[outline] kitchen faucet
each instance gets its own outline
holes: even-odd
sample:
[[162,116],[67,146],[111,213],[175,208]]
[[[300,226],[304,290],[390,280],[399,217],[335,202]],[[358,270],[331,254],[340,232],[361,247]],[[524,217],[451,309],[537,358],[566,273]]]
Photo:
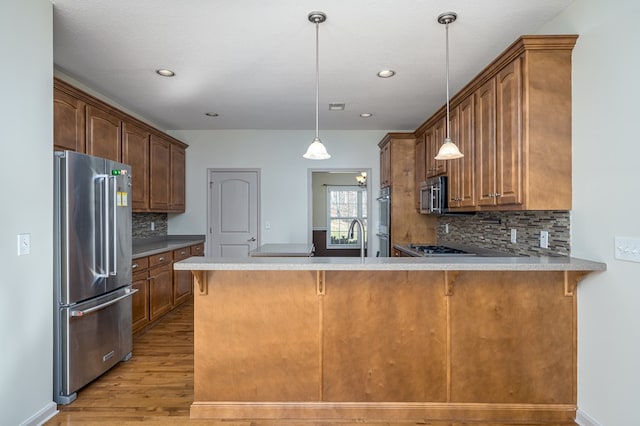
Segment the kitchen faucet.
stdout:
[[354,230],[356,223],[359,227],[360,237],[360,256],[363,260],[365,256],[365,243],[364,226],[361,220],[357,219],[353,219],[349,226],[348,235],[349,238],[354,238]]

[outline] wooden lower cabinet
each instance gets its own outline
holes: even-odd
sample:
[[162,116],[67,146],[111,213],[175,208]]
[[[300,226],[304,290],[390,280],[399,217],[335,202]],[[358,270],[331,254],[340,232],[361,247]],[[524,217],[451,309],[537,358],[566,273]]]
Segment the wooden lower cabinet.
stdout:
[[154,268],[149,268],[149,303],[150,321],[154,320],[171,310],[173,306],[173,291],[172,264],[168,263]]
[[204,256],[204,242],[194,245],[145,257],[138,258],[133,260],[133,288],[139,291],[132,296],[132,332],[138,332],[176,307],[193,297],[193,279],[191,271],[173,271],[173,262],[185,259],[191,256]]
[[392,421],[519,422],[571,422],[576,415],[576,297],[567,283],[576,282],[579,272],[447,271],[227,271],[197,271],[199,293],[195,300],[195,358],[194,401],[190,414],[191,418],[242,419],[277,419],[363,421]]

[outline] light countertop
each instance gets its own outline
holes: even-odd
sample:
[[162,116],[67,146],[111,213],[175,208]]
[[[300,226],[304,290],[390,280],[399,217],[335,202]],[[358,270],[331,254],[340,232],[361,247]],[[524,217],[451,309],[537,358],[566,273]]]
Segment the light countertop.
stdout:
[[253,257],[307,257],[312,256],[314,249],[313,244],[275,244],[265,244],[250,252],[249,255]]
[[602,271],[607,269],[604,263],[568,257],[483,257],[476,256],[464,257],[448,257],[369,257],[362,259],[358,257],[270,257],[224,258],[194,257],[174,263],[174,269],[179,270],[327,270],[341,270],[418,271],[422,270],[457,271]]
[[134,239],[132,245],[132,258],[135,259],[181,248],[205,242],[205,235],[169,235],[164,237],[159,237],[139,239]]

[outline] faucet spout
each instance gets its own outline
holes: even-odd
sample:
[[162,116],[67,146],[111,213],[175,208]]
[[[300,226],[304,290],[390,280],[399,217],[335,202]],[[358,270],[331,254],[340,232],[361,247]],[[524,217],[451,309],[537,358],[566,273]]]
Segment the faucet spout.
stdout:
[[348,233],[349,238],[354,238],[354,230],[356,225],[358,225],[360,234],[360,256],[363,260],[365,256],[365,243],[364,230],[364,226],[361,220],[357,219],[353,219],[349,226]]

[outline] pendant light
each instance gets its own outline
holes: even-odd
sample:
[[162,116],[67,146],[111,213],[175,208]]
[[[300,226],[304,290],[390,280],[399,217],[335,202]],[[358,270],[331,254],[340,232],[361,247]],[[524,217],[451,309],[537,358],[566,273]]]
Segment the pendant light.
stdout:
[[437,19],[438,22],[445,25],[446,35],[446,136],[444,141],[435,157],[436,160],[448,160],[460,158],[464,156],[456,145],[450,140],[449,97],[449,43],[448,28],[450,23],[454,22],[457,18],[457,14],[453,12],[446,12],[439,15]]
[[322,143],[319,137],[319,128],[318,124],[319,110],[319,41],[318,43],[319,24],[326,21],[326,14],[319,11],[314,11],[309,13],[308,18],[309,21],[315,24],[316,30],[316,100],[315,127],[316,131],[314,139],[303,156],[305,159],[320,160],[328,159],[331,157]]

